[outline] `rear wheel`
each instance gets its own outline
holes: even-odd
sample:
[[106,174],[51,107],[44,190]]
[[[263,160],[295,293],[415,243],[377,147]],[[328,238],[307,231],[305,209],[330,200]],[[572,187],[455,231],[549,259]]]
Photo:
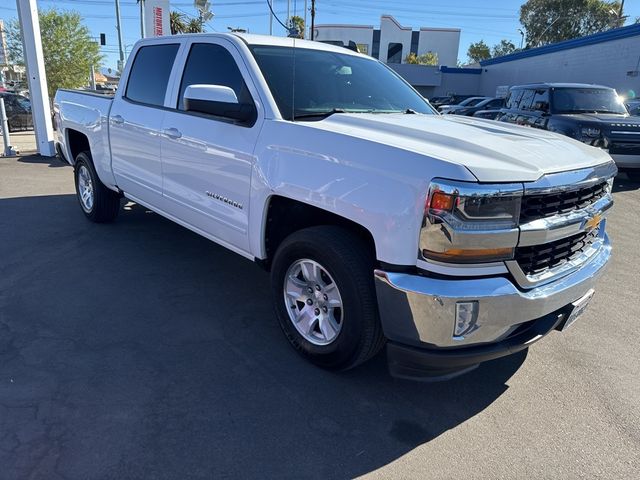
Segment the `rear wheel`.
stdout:
[[120,206],[120,196],[115,192],[107,188],[100,180],[95,171],[91,157],[90,152],[81,152],[76,158],[74,169],[76,192],[81,208],[86,217],[94,222],[99,223],[111,222],[117,217]]
[[315,364],[327,369],[349,369],[365,361],[377,353],[384,344],[384,338],[378,315],[373,279],[374,259],[366,244],[357,236],[343,228],[331,226],[321,226],[304,229],[293,234],[283,241],[274,258],[271,274],[273,299],[279,323],[292,346],[306,358]]

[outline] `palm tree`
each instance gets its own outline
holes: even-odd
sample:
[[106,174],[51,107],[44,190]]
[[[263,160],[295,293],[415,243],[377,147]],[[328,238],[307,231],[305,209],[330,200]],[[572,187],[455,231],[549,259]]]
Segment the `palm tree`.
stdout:
[[203,25],[201,20],[197,18],[192,18],[186,25],[185,33],[202,33],[203,31]]
[[302,17],[298,16],[291,16],[289,22],[291,27],[295,27],[297,29],[298,33],[297,38],[305,39],[305,25],[304,20]]
[[175,11],[170,11],[170,28],[172,35],[184,33],[187,31],[187,25],[185,22],[185,18],[183,14],[179,12]]

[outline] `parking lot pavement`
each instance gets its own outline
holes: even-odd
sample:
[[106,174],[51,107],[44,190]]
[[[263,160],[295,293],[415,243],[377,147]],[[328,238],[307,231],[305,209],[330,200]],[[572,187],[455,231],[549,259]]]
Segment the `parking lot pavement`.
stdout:
[[554,333],[525,353],[488,363],[471,373],[447,383],[421,384],[390,379],[383,354],[354,371],[336,374],[316,369],[299,358],[280,333],[268,296],[268,275],[252,263],[140,207],[127,206],[113,225],[94,225],[85,220],[73,194],[72,170],[55,160],[26,157],[0,160],[0,479],[163,478],[395,478],[637,478],[640,463],[640,351],[637,344],[640,303],[640,185],[616,181],[616,206],[608,222],[616,254],[587,312],[566,334]]

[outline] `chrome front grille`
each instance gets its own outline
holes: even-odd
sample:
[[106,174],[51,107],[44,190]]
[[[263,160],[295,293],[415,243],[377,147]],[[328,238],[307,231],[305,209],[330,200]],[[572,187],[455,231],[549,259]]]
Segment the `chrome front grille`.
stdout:
[[554,269],[574,260],[584,253],[599,237],[599,228],[595,228],[591,230],[584,232],[549,243],[516,248],[515,253],[515,259],[526,276],[538,275],[550,269]]
[[540,194],[523,195],[520,216],[520,224],[524,224],[539,219],[583,209],[587,207],[606,195],[607,191],[607,182],[603,181],[594,185],[568,191],[558,190],[560,191]]
[[577,270],[590,261],[602,248],[606,248],[608,244],[606,233],[606,216],[613,203],[613,198],[611,194],[610,180],[616,173],[615,165],[611,162],[595,167],[585,169],[546,175],[534,183],[525,183],[520,215],[519,236],[513,259],[505,262],[506,266],[519,286],[528,289],[554,281]]

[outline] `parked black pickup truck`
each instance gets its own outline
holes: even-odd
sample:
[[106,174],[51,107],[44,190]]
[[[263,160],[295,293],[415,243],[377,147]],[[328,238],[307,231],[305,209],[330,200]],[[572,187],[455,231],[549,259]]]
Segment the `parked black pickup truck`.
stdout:
[[620,171],[626,171],[630,178],[640,181],[640,118],[630,116],[622,100],[612,88],[597,85],[552,83],[539,83],[512,87],[500,116],[501,121],[545,129],[563,134],[593,146],[605,149],[613,157]]

